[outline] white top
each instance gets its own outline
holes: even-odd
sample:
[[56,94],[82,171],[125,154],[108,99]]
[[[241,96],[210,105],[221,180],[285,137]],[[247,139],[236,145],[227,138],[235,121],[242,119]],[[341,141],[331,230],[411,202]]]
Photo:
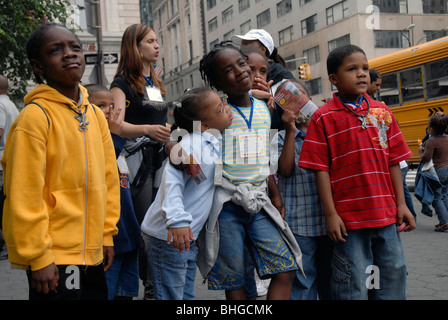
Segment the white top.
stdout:
[[207,219],[212,205],[215,188],[214,180],[215,164],[217,160],[220,160],[220,141],[211,134],[207,132],[195,132],[195,133],[184,136],[180,144],[187,154],[193,153],[200,164],[203,172],[207,179],[198,185],[193,177],[189,177],[186,172],[176,169],[169,161],[165,166],[160,187],[154,201],[148,210],[142,223],[141,228],[144,233],[162,240],[166,240],[168,235],[168,228],[173,228],[190,227],[194,237],[196,240],[204,224]]

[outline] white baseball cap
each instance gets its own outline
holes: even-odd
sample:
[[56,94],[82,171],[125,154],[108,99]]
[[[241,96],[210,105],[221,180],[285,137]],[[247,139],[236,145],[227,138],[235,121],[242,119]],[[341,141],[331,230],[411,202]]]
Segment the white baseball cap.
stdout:
[[236,44],[241,46],[242,40],[257,40],[261,42],[267,49],[269,53],[271,56],[273,52],[275,47],[274,42],[272,37],[268,32],[263,29],[252,29],[244,35],[236,35],[232,36],[232,42]]

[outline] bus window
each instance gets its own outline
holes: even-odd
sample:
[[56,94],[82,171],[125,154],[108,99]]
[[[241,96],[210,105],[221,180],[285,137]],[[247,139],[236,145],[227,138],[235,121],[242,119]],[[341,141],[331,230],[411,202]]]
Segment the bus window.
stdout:
[[392,73],[382,75],[382,81],[381,88],[379,91],[379,96],[380,96],[379,100],[385,103],[388,107],[398,106],[401,104],[400,99],[398,80],[398,77],[396,72]]
[[430,99],[446,97],[448,96],[448,58],[446,58],[425,64],[425,71],[426,87],[427,99]]
[[423,86],[421,68],[420,66],[412,68],[400,72],[401,82],[401,87],[403,102],[404,103],[413,101],[424,100]]

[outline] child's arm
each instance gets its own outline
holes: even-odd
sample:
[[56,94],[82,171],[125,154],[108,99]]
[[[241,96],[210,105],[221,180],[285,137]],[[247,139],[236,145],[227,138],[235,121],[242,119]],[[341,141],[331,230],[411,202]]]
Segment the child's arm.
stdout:
[[273,175],[268,176],[268,185],[269,193],[271,200],[272,203],[280,213],[282,218],[284,219],[286,211],[283,201],[282,197],[278,188],[278,186],[275,180]]
[[403,180],[401,170],[399,164],[397,164],[390,167],[389,168],[391,178],[396,197],[398,213],[397,219],[400,226],[406,219],[407,224],[404,231],[411,231],[416,228],[415,220],[412,214],[406,204],[404,193]]
[[278,162],[278,171],[280,175],[286,178],[291,177],[294,171],[295,165],[295,136],[296,128],[295,124],[296,116],[292,111],[288,110],[284,110],[282,117],[282,121],[284,122],[286,130],[283,148],[280,156]]
[[316,171],[317,182],[318,186],[319,194],[321,198],[325,215],[326,217],[327,233],[330,239],[337,242],[343,242],[347,241],[342,236],[348,236],[345,226],[341,218],[338,214],[335,207],[333,200],[330,180],[329,173],[325,171]]

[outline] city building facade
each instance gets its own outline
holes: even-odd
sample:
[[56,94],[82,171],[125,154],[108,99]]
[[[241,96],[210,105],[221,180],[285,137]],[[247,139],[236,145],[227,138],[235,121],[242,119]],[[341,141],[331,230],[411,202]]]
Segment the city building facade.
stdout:
[[[99,83],[108,87],[113,80],[118,64],[120,53],[121,40],[123,33],[128,26],[135,23],[140,23],[140,7],[139,0],[69,0],[72,4],[72,8],[67,8],[71,13],[71,19],[69,27],[74,28],[83,45],[83,49],[86,61],[86,69],[82,80],[82,84]],[[98,55],[103,58],[98,60]]]
[[166,101],[172,101],[178,99],[186,89],[194,87],[202,86],[203,83],[199,72],[199,61],[206,52],[204,32],[203,1],[197,0],[156,0],[151,2],[153,22],[153,27],[158,37],[160,48],[160,54],[158,63],[163,69],[161,77],[167,88]]
[[350,43],[360,46],[366,53],[368,60],[373,58],[443,36],[447,35],[448,17],[448,1],[416,0],[278,0],[205,0],[204,9],[207,45],[210,47],[220,41],[229,40],[233,34],[244,34],[251,29],[264,29],[270,33],[279,52],[288,63],[288,68],[299,78],[298,68],[303,62],[310,63],[311,79],[304,81],[315,102],[330,98],[334,89],[328,81],[326,67],[326,58],[331,50],[341,45]]
[[310,64],[311,78],[304,81],[314,100],[318,104],[323,100],[330,98],[334,90],[328,80],[326,68],[326,58],[331,50],[338,46],[350,43],[362,47],[369,59],[447,35],[448,17],[447,1],[418,0],[270,0],[154,0],[152,4],[152,15],[155,30],[161,40],[161,58],[164,69],[163,79],[169,90],[167,100],[176,100],[186,88],[202,84],[197,63],[202,55],[218,42],[229,40],[233,34],[244,34],[251,29],[264,29],[270,33],[279,52],[287,62],[287,67],[299,79],[299,66],[305,62]]

